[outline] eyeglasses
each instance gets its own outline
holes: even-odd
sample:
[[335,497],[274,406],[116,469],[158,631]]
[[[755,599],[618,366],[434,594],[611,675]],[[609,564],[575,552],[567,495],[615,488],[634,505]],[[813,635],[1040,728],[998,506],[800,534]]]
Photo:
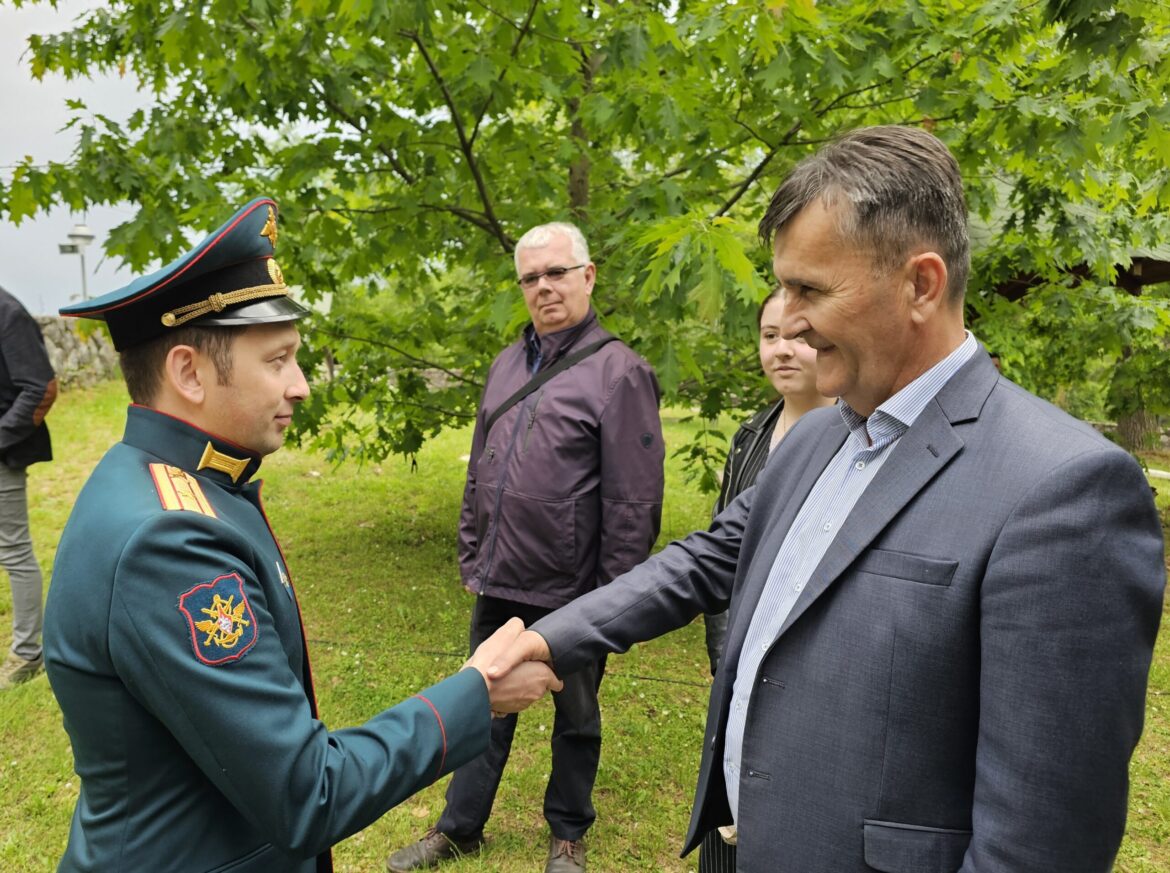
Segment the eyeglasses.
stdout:
[[542,272],[529,274],[519,277],[518,283],[522,288],[529,289],[534,288],[542,277],[547,277],[551,283],[556,283],[562,280],[566,275],[570,271],[583,268],[587,264],[580,264],[570,267],[552,267]]

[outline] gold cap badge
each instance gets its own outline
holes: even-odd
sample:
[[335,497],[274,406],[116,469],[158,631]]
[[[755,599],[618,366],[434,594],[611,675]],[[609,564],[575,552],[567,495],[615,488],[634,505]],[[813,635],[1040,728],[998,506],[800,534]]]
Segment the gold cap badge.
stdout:
[[276,246],[278,235],[275,212],[272,206],[269,206],[267,212],[267,219],[265,224],[260,233],[261,236],[268,238],[274,251]]

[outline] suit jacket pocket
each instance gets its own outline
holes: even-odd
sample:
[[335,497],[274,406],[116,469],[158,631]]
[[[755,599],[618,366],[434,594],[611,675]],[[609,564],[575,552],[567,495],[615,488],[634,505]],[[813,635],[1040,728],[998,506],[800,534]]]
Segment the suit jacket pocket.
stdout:
[[957,561],[924,556],[910,553],[884,549],[870,549],[861,555],[854,566],[856,572],[931,585],[949,586],[958,567]]
[[953,873],[959,869],[972,835],[970,830],[938,828],[892,822],[864,820],[864,860],[869,867],[887,873]]

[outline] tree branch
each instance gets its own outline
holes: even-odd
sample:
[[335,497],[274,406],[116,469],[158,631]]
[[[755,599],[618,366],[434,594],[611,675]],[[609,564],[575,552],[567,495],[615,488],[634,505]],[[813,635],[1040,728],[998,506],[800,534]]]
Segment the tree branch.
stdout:
[[476,186],[487,222],[486,230],[499,241],[505,253],[511,254],[514,248],[514,241],[503,229],[495,215],[485,181],[482,175],[453,97],[444,79],[418,33],[410,31],[399,31],[400,35],[414,42],[440,90],[451,116],[463,154]]
[[[489,234],[494,232],[483,213],[460,207],[441,204],[419,203],[414,207],[424,210],[449,213],[470,223]],[[344,207],[340,206],[326,207],[318,207],[310,206],[305,209],[309,212],[333,212],[344,215],[357,214],[376,215],[404,211],[412,207],[403,206]]]
[[396,399],[394,405],[400,407],[410,407],[426,411],[438,413],[455,418],[467,420],[472,420],[476,418],[476,412],[462,412],[434,405]]
[[[359,119],[354,117],[327,95],[321,82],[314,80],[314,84],[319,97],[326,106],[346,123],[363,136],[367,133]],[[387,158],[396,173],[409,185],[413,185],[416,181],[414,176],[409,172],[392,151],[380,143],[374,147]],[[246,16],[241,16],[244,22],[256,35],[265,32],[257,23],[252,21]]]
[[733,119],[733,123],[743,128],[751,137],[768,146],[772,144],[745,122],[737,117]]
[[663,174],[661,178],[665,180],[691,171],[698,165],[709,161],[742,145],[749,137],[746,136],[740,139],[707,153],[694,163],[683,164]]
[[[517,33],[510,52],[510,60],[515,60],[522,41],[528,33],[538,5],[541,0],[533,0],[523,22],[517,29]],[[494,92],[488,95],[478,113],[470,138],[470,142],[473,146],[481,124],[494,97]],[[502,82],[510,67],[506,66],[498,73],[497,82]]]
[[322,327],[317,327],[310,330],[313,335],[320,334],[339,339],[344,339],[367,344],[387,349],[421,367],[439,371],[462,383],[476,387],[483,388],[481,383],[431,361],[413,355],[390,343],[365,337],[361,337],[327,329]]
[[484,213],[460,207],[438,204],[419,203],[419,207],[430,211],[443,212],[449,213],[470,223],[491,235],[495,235],[494,230]]
[[[771,148],[762,160],[723,206],[715,213],[715,217],[723,215],[739,200],[750,186],[759,176],[781,147],[793,145],[805,145],[818,144],[829,141],[832,137],[828,137],[810,140],[793,140],[802,125],[798,119],[781,140]],[[838,108],[861,108],[844,103],[848,99],[880,87],[882,83],[875,82],[837,95],[822,108],[814,112],[814,116],[819,119]],[[944,54],[946,50],[940,50],[924,56],[905,67],[899,74],[903,78],[922,65]],[[761,140],[748,126],[735,118],[735,122]],[[877,106],[907,98],[898,98],[887,101],[878,101],[871,105]],[[989,25],[972,35],[979,36],[991,26]]]
[[[491,14],[499,18],[513,28],[519,30],[520,26],[506,15],[490,6],[482,0],[472,0],[479,6]],[[534,35],[549,41],[569,45],[575,45],[574,41],[570,39],[557,36],[534,29],[530,28],[530,32]]]
[[[802,126],[802,120],[798,118],[776,144],[772,147],[744,181],[738,186],[731,196],[712,217],[724,216],[735,204],[755,181],[782,147],[789,145]],[[814,99],[813,108],[817,103]]]
[[[386,157],[395,173],[409,185],[415,185],[416,179],[405,167],[391,149],[382,144],[375,144],[375,148]],[[359,120],[353,117],[334,101],[320,90],[319,96],[328,108],[362,135],[366,135],[366,130]]]

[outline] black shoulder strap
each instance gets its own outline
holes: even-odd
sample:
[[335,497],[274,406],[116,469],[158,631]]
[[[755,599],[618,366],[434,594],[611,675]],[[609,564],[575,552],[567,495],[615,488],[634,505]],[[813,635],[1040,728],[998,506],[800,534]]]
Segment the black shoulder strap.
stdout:
[[608,336],[600,340],[566,356],[545,370],[540,372],[511,396],[506,399],[486,420],[484,434],[489,433],[495,422],[510,408],[543,385],[555,376],[590,356],[608,343],[618,338],[614,336]]

